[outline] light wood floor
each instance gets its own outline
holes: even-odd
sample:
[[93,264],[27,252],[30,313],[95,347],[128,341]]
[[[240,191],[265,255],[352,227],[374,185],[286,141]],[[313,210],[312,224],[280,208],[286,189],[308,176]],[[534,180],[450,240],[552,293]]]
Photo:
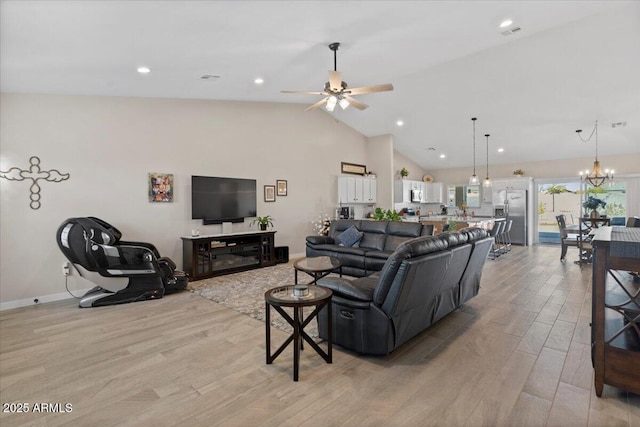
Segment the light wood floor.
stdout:
[[[480,295],[387,357],[362,357],[337,348],[330,366],[309,349],[302,353],[299,383],[292,382],[292,352],[290,348],[271,365],[265,365],[264,324],[205,299],[185,292],[154,301],[82,310],[71,300],[0,312],[0,402],[72,403],[73,412],[50,414],[0,414],[1,426],[172,426],[255,425],[488,426],[640,426],[640,397],[606,386],[602,399],[595,396],[590,355],[590,269],[559,261],[560,247],[539,247],[514,249],[510,254],[486,263]],[[287,335],[273,329],[274,344]]]

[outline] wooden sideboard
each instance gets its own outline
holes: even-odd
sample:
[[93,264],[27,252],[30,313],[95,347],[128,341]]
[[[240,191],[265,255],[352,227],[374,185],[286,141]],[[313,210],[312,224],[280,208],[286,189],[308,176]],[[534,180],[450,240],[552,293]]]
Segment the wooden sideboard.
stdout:
[[592,358],[595,373],[594,377],[596,395],[601,397],[604,383],[640,395],[640,276],[640,228],[610,227],[601,227],[596,231],[591,243],[593,248],[592,303]]
[[195,280],[257,268],[275,265],[275,231],[261,231],[259,232],[236,233],[202,236],[193,236],[181,237],[183,244],[183,269],[191,278]]

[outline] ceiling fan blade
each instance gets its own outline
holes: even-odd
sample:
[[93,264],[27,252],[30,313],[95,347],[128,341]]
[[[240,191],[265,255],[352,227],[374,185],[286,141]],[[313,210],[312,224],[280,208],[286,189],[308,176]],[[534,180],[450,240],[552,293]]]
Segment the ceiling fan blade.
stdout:
[[303,94],[322,95],[329,95],[325,92],[313,91],[296,91],[284,90],[280,92],[283,93],[290,93]]
[[357,100],[356,99],[346,95],[343,95],[345,100],[346,99],[349,103],[349,104],[358,109],[361,110],[368,108],[368,105],[361,102]]
[[369,93],[387,91],[393,91],[393,84],[381,84],[379,85],[369,86],[357,88],[349,88],[344,92],[353,95],[365,94]]
[[328,96],[327,98],[325,98],[320,101],[319,101],[305,109],[305,111],[309,111],[319,107],[326,103],[329,98]]
[[340,91],[342,88],[342,83],[341,76],[340,72],[336,71],[330,71],[330,75],[329,79],[330,87],[335,91]]

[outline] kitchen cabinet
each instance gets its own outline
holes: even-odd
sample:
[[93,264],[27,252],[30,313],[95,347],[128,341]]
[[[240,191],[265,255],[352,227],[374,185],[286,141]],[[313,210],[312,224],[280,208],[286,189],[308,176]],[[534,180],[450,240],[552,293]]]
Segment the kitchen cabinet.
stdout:
[[443,203],[444,197],[444,187],[443,183],[433,182],[435,183],[423,183],[424,187],[423,196],[423,203]]
[[411,191],[413,188],[413,181],[407,180],[396,180],[394,183],[394,203],[411,203]]
[[[426,183],[421,181],[401,180],[396,180],[394,183],[394,203],[443,203],[444,197],[444,187],[443,183]],[[421,193],[421,199],[418,201],[411,201],[411,191],[416,191]]]
[[362,178],[363,182],[363,197],[364,203],[370,203],[372,204],[377,202],[377,183],[376,179],[370,178]]
[[519,178],[498,179],[494,179],[492,189],[504,189],[525,190],[529,190],[529,186],[532,179],[529,177],[517,177]]
[[341,177],[338,178],[338,189],[339,203],[344,204],[364,203],[369,204],[374,204],[377,200],[377,182],[375,178],[357,177]]

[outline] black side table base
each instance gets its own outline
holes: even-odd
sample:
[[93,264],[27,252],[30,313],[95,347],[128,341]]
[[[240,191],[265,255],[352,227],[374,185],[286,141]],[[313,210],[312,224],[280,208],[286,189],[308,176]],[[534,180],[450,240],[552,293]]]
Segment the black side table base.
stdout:
[[[272,364],[275,359],[280,355],[292,341],[294,344],[294,365],[293,380],[298,382],[299,374],[299,366],[300,352],[302,349],[302,344],[305,340],[327,363],[332,364],[332,312],[331,297],[325,301],[318,304],[310,315],[304,320],[301,307],[293,307],[294,316],[292,320],[290,315],[280,307],[274,305],[273,307],[293,328],[293,332],[275,352],[271,355],[270,322],[270,310],[271,304],[265,301],[265,306],[266,314],[265,318],[266,336],[266,364]],[[317,315],[321,309],[327,306],[328,312],[328,329],[327,352],[318,346],[318,344],[303,330]]]

